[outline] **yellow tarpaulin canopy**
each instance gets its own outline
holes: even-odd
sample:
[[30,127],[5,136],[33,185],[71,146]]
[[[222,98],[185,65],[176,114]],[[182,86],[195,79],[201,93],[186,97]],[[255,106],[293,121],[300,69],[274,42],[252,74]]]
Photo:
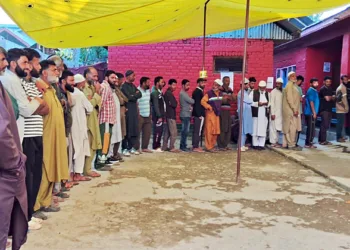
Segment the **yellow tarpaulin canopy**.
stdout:
[[[205,0],[64,0],[0,0],[0,4],[7,13],[25,32],[43,46],[51,48],[67,48],[96,46],[129,45],[153,43],[201,36],[203,31],[203,17]],[[251,0],[250,27],[283,19],[309,15],[347,4],[349,0]],[[207,34],[211,34],[243,28],[245,19],[245,8],[246,0],[211,0],[208,5],[207,18]]]

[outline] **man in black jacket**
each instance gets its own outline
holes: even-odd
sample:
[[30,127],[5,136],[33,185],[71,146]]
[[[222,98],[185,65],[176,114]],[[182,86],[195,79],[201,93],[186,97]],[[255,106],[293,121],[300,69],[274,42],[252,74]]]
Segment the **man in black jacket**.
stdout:
[[164,100],[162,92],[165,83],[163,77],[159,76],[155,78],[154,83],[155,84],[150,98],[151,98],[152,115],[153,131],[153,150],[156,152],[163,152],[161,148],[161,140],[163,132],[163,124],[165,120],[165,109]]
[[196,152],[204,152],[204,151],[200,146],[199,148],[199,143],[201,138],[202,130],[204,124],[205,114],[205,110],[203,106],[201,105],[201,101],[204,95],[204,93],[203,93],[206,83],[206,79],[200,77],[197,81],[198,86],[197,87],[193,92],[192,94],[192,98],[195,102],[193,106],[193,111],[192,113],[194,121],[193,135],[192,140],[193,151]]
[[[169,84],[169,88],[167,90],[164,95],[164,99],[166,108],[166,124],[164,133],[163,144],[163,151],[168,150],[171,152],[177,153],[180,152],[177,148],[176,150],[174,146],[176,140],[177,134],[176,117],[176,113],[177,101],[173,93],[175,92],[177,84],[177,81],[174,79],[170,79],[168,83]],[[170,144],[168,149],[168,141],[170,138]]]

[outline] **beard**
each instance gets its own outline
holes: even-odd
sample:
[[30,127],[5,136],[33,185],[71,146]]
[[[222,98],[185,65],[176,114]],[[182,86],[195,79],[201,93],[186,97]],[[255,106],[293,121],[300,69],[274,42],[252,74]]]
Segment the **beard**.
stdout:
[[108,82],[111,88],[114,89],[116,88],[116,85],[112,82],[108,80]]
[[65,87],[66,90],[72,93],[74,92],[74,87],[72,85],[68,84],[66,84]]
[[90,79],[86,79],[87,83],[91,86],[92,85],[94,85],[94,81]]
[[51,84],[57,83],[58,81],[58,77],[54,76],[48,76],[48,82]]
[[27,73],[21,68],[17,65],[15,69],[15,71],[18,77],[23,78],[27,76]]
[[31,77],[37,78],[41,77],[40,76],[39,72],[35,69],[33,68],[31,72],[30,73]]

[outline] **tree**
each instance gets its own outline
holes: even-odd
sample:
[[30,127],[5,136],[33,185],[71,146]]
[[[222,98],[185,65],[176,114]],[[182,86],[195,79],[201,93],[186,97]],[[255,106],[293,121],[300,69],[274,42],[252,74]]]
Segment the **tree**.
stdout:
[[323,13],[316,13],[318,14],[314,14],[308,17],[314,21],[312,22],[316,22],[315,23],[320,21],[320,17],[321,17]]
[[106,48],[102,47],[91,47],[87,48],[82,48],[80,52],[80,57],[79,59],[82,64],[83,62],[83,65],[88,65],[95,64],[101,62],[106,62],[108,58],[108,51]]

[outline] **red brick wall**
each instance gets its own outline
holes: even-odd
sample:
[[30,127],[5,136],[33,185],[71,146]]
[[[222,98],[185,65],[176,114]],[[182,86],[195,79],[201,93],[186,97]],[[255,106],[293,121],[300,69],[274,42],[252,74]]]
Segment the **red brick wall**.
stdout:
[[[178,99],[181,86],[181,81],[185,78],[191,81],[190,95],[196,87],[196,80],[199,76],[199,71],[202,70],[202,39],[194,39],[182,40],[171,42],[138,46],[116,47],[109,47],[109,68],[120,72],[124,72],[128,69],[133,69],[136,74],[136,85],[139,85],[139,79],[143,76],[149,76],[152,80],[158,75],[163,76],[166,81],[172,78],[178,79],[178,88],[175,95]],[[248,49],[248,59],[247,70],[248,76],[255,76],[258,80],[266,80],[270,76],[274,76],[273,71],[273,42],[266,40],[249,40]],[[208,72],[208,85],[207,89],[209,89],[212,81],[220,77],[220,74],[214,73],[213,68],[214,56],[243,56],[243,39],[228,39],[212,38],[207,40],[206,55],[206,69]],[[242,79],[242,75],[238,73],[234,75],[234,92],[238,93],[240,83]]]

